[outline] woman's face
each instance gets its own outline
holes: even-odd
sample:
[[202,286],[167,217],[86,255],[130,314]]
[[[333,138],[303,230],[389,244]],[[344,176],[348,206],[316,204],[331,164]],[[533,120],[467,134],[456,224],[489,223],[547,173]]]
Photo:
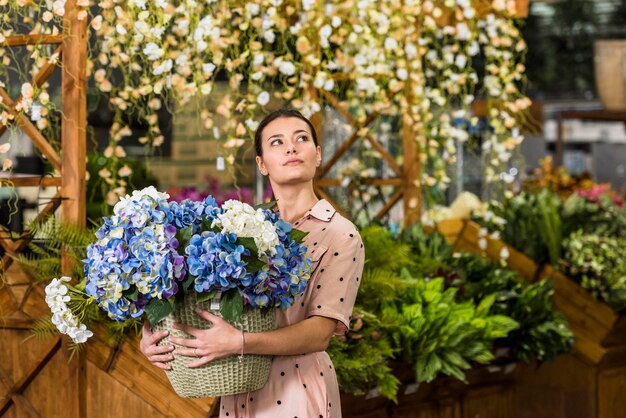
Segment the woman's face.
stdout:
[[321,147],[315,145],[310,129],[307,123],[296,117],[284,117],[272,121],[264,128],[261,136],[263,157],[256,156],[256,161],[260,171],[264,175],[268,175],[274,184],[291,184],[313,180],[317,168],[321,162]]

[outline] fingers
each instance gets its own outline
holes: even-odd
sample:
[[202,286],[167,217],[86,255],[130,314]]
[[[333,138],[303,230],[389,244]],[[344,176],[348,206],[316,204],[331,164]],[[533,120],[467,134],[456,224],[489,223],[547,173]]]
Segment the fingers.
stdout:
[[217,359],[218,358],[212,355],[207,355],[190,362],[186,364],[186,367],[191,368],[195,368],[200,367],[212,361]]
[[142,329],[142,335],[147,336],[148,336],[152,335],[152,331],[151,329],[149,320],[146,317],[146,321],[145,319]]
[[173,343],[180,347],[176,347],[176,353],[178,353],[178,350],[190,348],[192,350],[199,347],[200,343],[200,341],[195,339],[190,339],[179,337],[171,336],[169,340]]
[[152,362],[153,365],[158,367],[164,370],[168,370],[166,371],[172,370],[172,368],[169,364],[161,362]]
[[215,325],[219,323],[224,321],[223,319],[205,310],[198,308],[195,311],[198,316]]
[[174,329],[182,331],[189,335],[193,336],[197,338],[199,334],[202,330],[197,329],[188,325],[180,323],[174,323],[172,326]]
[[165,345],[161,346],[154,345],[147,347],[145,355],[149,357],[153,356],[170,353],[175,350],[173,349],[176,348],[172,345]]
[[166,330],[162,330],[155,333],[151,333],[151,334],[147,336],[146,343],[150,346],[158,344],[161,340],[169,335],[169,332]]

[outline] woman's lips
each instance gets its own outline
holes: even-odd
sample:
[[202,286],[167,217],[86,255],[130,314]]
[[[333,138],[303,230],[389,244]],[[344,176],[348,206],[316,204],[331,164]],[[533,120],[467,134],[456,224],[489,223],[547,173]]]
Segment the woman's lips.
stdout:
[[301,164],[304,161],[300,160],[290,160],[283,165],[288,166],[289,166]]

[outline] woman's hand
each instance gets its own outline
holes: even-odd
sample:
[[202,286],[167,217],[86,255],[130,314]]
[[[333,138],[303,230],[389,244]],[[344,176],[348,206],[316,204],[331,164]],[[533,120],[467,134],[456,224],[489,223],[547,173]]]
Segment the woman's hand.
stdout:
[[236,354],[240,354],[242,345],[241,332],[223,319],[204,310],[196,309],[196,314],[213,325],[210,329],[201,330],[182,324],[174,323],[173,328],[180,330],[196,338],[186,338],[171,336],[170,341],[179,346],[175,349],[174,354],[197,358],[196,360],[187,364],[187,367],[193,368],[201,366],[214,360]]
[[154,365],[165,370],[171,370],[171,366],[166,362],[173,360],[172,352],[175,348],[171,345],[158,346],[157,343],[168,335],[168,331],[164,330],[154,333],[150,330],[150,322],[146,319],[143,326],[141,342],[140,343],[140,350],[148,359]]

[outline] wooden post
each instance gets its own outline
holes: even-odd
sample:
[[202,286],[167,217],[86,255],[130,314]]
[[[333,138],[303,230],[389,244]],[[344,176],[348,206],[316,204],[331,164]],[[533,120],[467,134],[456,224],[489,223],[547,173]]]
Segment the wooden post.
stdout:
[[403,115],[402,124],[403,153],[404,159],[402,181],[403,195],[404,227],[420,222],[421,208],[422,199],[421,196],[422,190],[420,176],[421,171],[419,154],[420,152],[413,128],[413,123],[409,115]]
[[[77,0],[68,0],[65,6],[62,71],[62,183],[62,195],[65,199],[62,203],[61,219],[62,223],[72,223],[85,226],[86,220],[86,89],[87,19],[79,20],[78,13],[83,8],[77,7]],[[63,382],[67,399],[65,416],[69,418],[81,418],[86,416],[86,357],[84,353],[78,353],[70,360],[66,337],[64,340],[62,353],[67,359],[68,382]],[[62,261],[62,272],[69,275],[72,269],[71,260],[63,254]]]

